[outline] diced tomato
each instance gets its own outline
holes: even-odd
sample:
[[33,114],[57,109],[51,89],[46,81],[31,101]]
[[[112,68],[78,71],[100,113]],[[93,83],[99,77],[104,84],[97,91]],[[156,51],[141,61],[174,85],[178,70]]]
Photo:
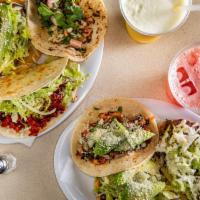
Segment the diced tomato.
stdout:
[[1,126],[4,127],[8,127],[15,130],[17,132],[18,132],[24,128],[24,127],[23,123],[19,121],[15,122],[12,122],[12,119],[10,115],[8,115],[2,119],[1,120]]
[[30,128],[30,132],[29,136],[37,136],[40,130],[40,127],[32,127]]
[[13,128],[16,132],[20,132],[21,129],[23,129],[19,126],[13,126]]
[[63,99],[63,92],[62,92],[65,86],[65,83],[64,83],[59,86],[59,87],[51,96],[51,104],[49,108],[49,110],[51,110],[55,109],[57,110],[53,113],[47,116],[44,116],[40,119],[38,119],[33,116],[28,117],[26,121],[24,120],[19,116],[17,122],[13,122],[11,116],[11,115],[4,116],[5,114],[1,112],[0,113],[0,123],[2,127],[8,127],[15,130],[17,132],[18,132],[24,128],[26,123],[30,129],[29,128],[30,134],[28,135],[33,136],[37,136],[41,129],[44,128],[51,119],[51,118],[56,117],[61,113],[63,113],[65,109],[65,108],[62,103]]
[[8,115],[2,120],[1,125],[2,127],[6,127],[10,125],[11,122],[12,124],[12,119],[10,115]]

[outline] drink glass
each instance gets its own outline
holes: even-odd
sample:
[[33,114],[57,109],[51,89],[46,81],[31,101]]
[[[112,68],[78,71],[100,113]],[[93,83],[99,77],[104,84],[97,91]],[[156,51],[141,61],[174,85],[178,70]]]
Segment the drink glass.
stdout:
[[[168,33],[173,32],[177,30],[185,23],[189,16],[190,12],[191,11],[187,11],[185,15],[181,21],[181,22],[177,24],[178,25],[174,27],[168,31],[160,32],[155,34],[151,34],[147,32],[145,32],[139,29],[135,26],[131,22],[126,16],[125,12],[122,5],[122,0],[119,0],[119,2],[120,10],[125,21],[125,25],[128,35],[135,41],[139,43],[143,43],[143,44],[147,43],[151,43],[157,40],[163,35]],[[188,5],[190,5],[192,4],[192,0],[188,0]]]
[[176,103],[197,113],[200,114],[200,43],[199,43],[192,45],[185,48],[179,52],[178,53],[171,62],[168,73],[168,82],[167,86],[168,88],[167,92],[169,97],[171,96],[170,100],[174,99]]

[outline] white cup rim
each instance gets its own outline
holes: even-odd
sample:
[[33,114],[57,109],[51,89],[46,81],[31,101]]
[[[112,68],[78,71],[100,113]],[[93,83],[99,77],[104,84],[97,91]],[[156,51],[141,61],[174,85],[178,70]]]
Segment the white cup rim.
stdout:
[[[134,26],[126,16],[124,11],[123,8],[122,3],[120,3],[124,0],[119,0],[120,11],[121,11],[123,17],[128,25],[134,30],[143,35],[150,36],[158,36],[169,33],[173,32],[177,30],[182,26],[184,25],[188,18],[190,13],[190,11],[187,11],[186,15],[184,17],[180,23],[178,25],[171,29],[167,31],[156,33],[155,34],[146,32],[143,31]],[[189,1],[189,5],[192,5],[192,0],[187,0]]]

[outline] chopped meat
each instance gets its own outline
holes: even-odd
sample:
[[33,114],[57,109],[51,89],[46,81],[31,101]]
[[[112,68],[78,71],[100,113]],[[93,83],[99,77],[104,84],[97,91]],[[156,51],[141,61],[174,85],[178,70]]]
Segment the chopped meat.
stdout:
[[90,36],[92,33],[94,31],[90,28],[86,27],[83,31],[83,35],[86,37]]
[[70,45],[75,48],[81,48],[82,46],[82,42],[74,39],[71,39],[70,41]]
[[101,119],[103,119],[105,122],[110,120],[111,119],[111,115],[110,117],[107,113],[100,113],[98,117]]
[[94,23],[94,18],[92,17],[88,17],[86,20],[88,24],[90,24]]
[[81,133],[82,137],[84,137],[85,138],[89,132],[86,130]]
[[54,0],[47,0],[47,4],[49,8],[53,8],[54,2]]
[[104,120],[106,122],[113,118],[115,118],[121,122],[123,120],[123,116],[122,113],[118,112],[109,112],[107,113],[101,113],[99,114],[99,118]]

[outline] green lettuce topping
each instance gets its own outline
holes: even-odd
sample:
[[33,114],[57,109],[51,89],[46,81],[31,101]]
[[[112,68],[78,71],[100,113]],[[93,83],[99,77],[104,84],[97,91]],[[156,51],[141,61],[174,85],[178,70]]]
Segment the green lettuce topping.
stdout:
[[191,126],[187,124],[185,120],[182,120],[179,124],[175,125],[171,123],[165,131],[160,145],[158,151],[162,152],[165,154],[166,170],[169,175],[168,178],[169,183],[174,191],[180,193],[184,193],[187,197],[187,199],[196,200],[200,198],[200,137],[199,133],[200,133],[199,125],[195,125]]
[[54,112],[56,110],[53,110],[49,111],[49,107],[51,103],[51,96],[58,88],[61,84],[64,84],[64,95],[62,105],[66,107],[75,97],[76,90],[78,89],[85,80],[85,75],[81,72],[80,72],[78,64],[71,62],[70,62],[65,69],[60,77],[51,83],[46,87],[42,88],[35,92],[31,94],[18,98],[11,100],[0,101],[0,112],[2,112],[6,114],[10,114],[15,117],[17,113],[21,118],[26,120],[30,115],[33,115],[39,118],[43,115],[48,115]]
[[27,25],[26,18],[19,9],[19,7],[13,7],[12,4],[0,4],[0,73],[4,74],[5,75],[10,73],[13,68],[14,70],[15,62],[18,61],[22,61],[22,59],[28,55],[28,51],[29,33]]

